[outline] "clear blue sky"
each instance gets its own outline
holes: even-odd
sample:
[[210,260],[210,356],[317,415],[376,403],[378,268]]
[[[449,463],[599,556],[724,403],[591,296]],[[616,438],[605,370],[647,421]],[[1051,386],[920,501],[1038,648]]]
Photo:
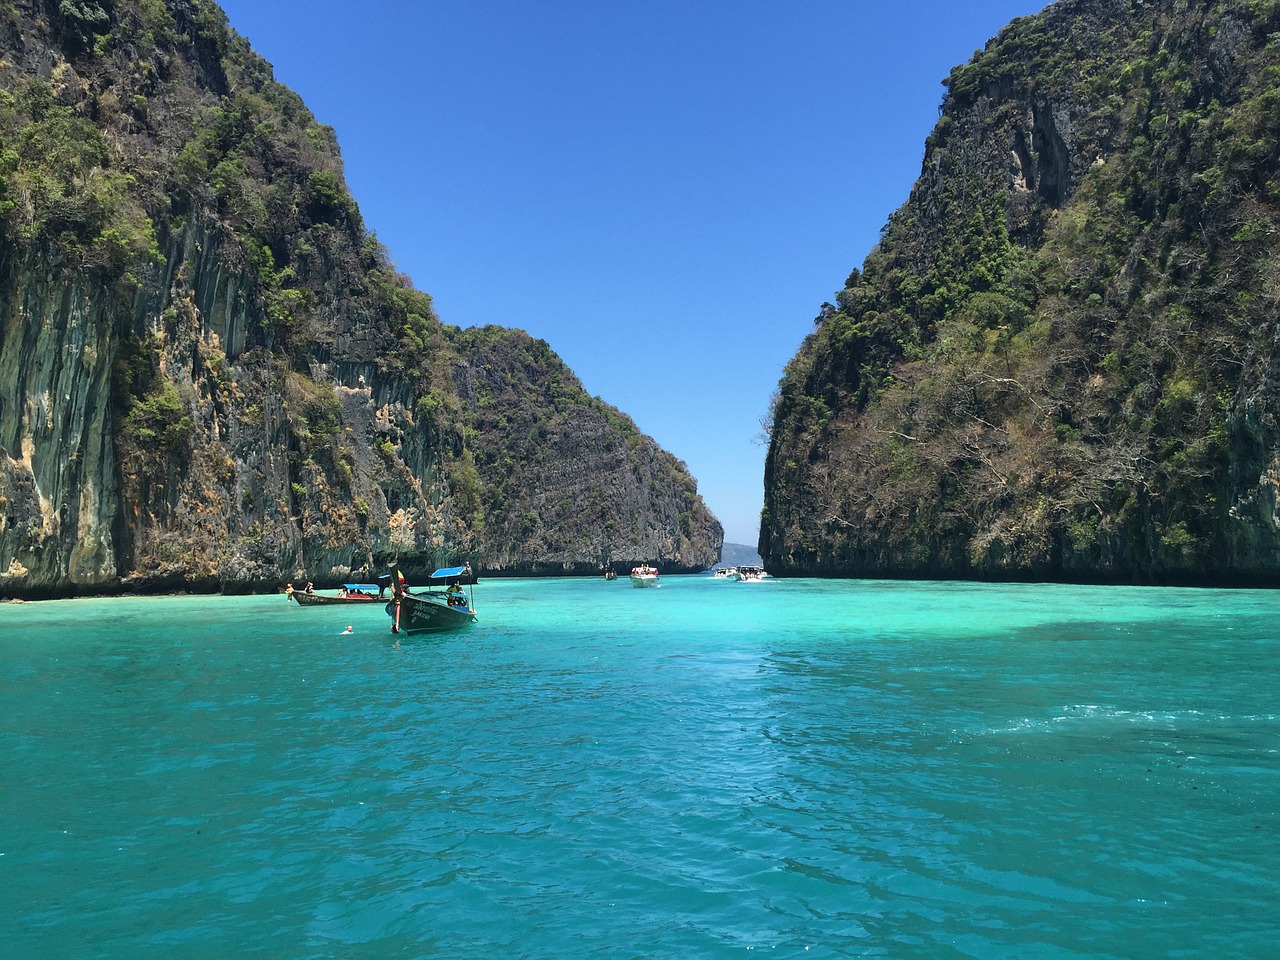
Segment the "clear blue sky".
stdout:
[[593,394],[620,408],[688,467],[730,542],[756,544],[765,454],[759,425],[780,376],[819,310],[873,247],[889,214],[904,202],[920,170],[924,141],[937,119],[943,78],[1011,20],[1043,8],[1038,0],[644,0],[383,0],[222,0],[231,24],[340,138],[347,180],[367,223],[448,324],[515,326],[549,342]]

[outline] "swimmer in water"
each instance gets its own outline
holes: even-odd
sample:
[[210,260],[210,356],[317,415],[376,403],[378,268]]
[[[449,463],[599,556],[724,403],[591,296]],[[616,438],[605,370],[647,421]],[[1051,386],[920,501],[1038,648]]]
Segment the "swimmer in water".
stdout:
[[344,635],[353,633],[353,627],[349,624],[343,632]]

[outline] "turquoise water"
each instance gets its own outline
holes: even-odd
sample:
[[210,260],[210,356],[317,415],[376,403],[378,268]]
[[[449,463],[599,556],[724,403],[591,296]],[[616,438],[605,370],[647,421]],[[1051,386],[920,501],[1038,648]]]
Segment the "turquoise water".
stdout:
[[551,958],[887,957],[892,958],[1273,958],[1280,937],[1280,593],[802,580],[741,584],[672,576],[656,591],[601,580],[483,581],[474,594],[481,621],[463,634],[394,639],[380,610],[301,608],[277,597],[79,600],[0,606],[0,958],[422,957]]

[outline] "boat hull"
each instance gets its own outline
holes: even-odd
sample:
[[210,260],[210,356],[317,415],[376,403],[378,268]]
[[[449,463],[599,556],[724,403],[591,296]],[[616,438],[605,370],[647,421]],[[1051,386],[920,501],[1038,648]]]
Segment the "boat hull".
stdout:
[[657,575],[631,575],[632,586],[637,588],[650,587],[654,587],[658,586],[658,579]]
[[386,612],[392,619],[392,631],[411,634],[444,632],[460,629],[476,621],[475,611],[467,607],[450,606],[442,600],[431,597],[407,594],[398,600],[392,600],[386,604]]

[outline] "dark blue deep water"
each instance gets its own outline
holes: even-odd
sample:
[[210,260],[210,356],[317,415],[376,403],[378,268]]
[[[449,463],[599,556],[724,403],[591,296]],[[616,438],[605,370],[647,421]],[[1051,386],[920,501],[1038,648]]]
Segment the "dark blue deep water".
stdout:
[[1280,592],[800,581],[745,584],[670,576],[657,591],[597,580],[483,581],[474,594],[481,621],[463,633],[395,642],[381,610],[300,608],[281,597],[111,599],[0,606],[0,957],[5,958],[788,958],[1276,958],[1280,945]]

